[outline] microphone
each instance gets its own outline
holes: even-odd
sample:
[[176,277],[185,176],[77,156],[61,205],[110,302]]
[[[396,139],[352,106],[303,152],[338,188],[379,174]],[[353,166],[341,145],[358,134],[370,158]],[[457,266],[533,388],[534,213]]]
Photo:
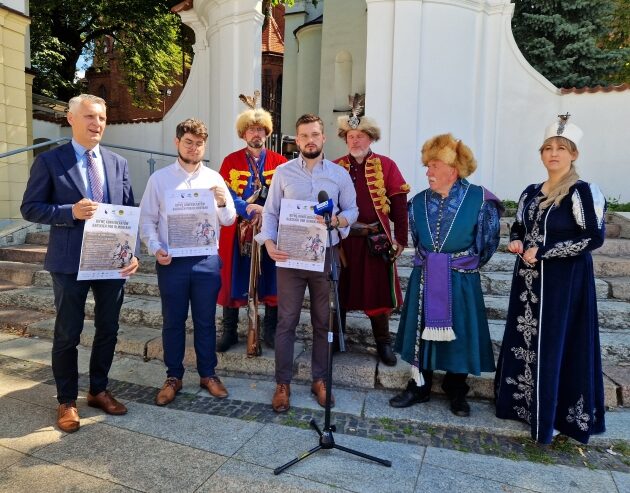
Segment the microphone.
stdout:
[[318,193],[318,204],[314,208],[314,213],[318,215],[323,216],[326,223],[328,224],[331,218],[331,214],[333,210],[333,201],[329,197],[326,191],[322,190]]

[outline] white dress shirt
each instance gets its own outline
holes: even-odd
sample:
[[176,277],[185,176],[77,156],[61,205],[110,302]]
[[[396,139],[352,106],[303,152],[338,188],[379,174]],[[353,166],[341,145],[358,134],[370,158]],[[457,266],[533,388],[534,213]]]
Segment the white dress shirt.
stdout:
[[231,225],[236,220],[236,213],[233,200],[222,177],[215,171],[201,164],[195,172],[189,174],[177,161],[172,164],[153,173],[149,179],[140,206],[140,237],[147,247],[150,254],[154,255],[160,248],[168,253],[167,242],[168,234],[167,217],[165,208],[166,202],[166,193],[175,190],[198,189],[208,189],[214,186],[224,188],[226,207],[218,207],[215,200],[218,224],[213,225],[217,235],[217,246],[219,238],[220,225]]

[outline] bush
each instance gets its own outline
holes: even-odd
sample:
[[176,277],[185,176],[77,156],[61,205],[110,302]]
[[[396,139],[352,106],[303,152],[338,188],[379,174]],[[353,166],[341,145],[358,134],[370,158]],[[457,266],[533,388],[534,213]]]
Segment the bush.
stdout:
[[619,202],[619,198],[607,198],[608,206],[608,212],[630,212],[630,202],[623,203]]

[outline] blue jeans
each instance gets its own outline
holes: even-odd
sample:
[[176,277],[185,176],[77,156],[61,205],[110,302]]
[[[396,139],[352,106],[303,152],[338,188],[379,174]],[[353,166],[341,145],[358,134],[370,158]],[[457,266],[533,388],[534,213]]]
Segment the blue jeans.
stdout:
[[95,331],[90,360],[90,393],[95,395],[107,389],[108,375],[112,362],[117,339],[119,315],[124,295],[124,280],[76,281],[77,274],[51,273],[55,301],[56,315],[52,353],[52,368],[57,388],[57,398],[59,403],[65,403],[78,399],[78,353],[77,349],[84,324],[86,297],[91,287],[95,301],[95,314],[94,319]]
[[185,325],[190,305],[194,329],[194,345],[197,362],[197,369],[200,377],[214,376],[217,363],[216,348],[216,331],[215,318],[217,297],[221,286],[220,270],[221,266],[220,257],[212,256],[178,257],[173,258],[170,264],[165,266],[156,263],[156,268],[162,306],[163,325],[162,334],[164,361],[167,368],[167,376],[182,379],[184,372],[183,362],[186,343]]

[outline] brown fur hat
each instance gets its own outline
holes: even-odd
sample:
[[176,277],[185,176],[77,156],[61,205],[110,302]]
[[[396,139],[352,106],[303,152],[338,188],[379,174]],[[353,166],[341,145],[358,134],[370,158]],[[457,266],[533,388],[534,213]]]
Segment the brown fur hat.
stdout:
[[338,136],[345,141],[346,139],[347,132],[351,130],[358,130],[363,132],[368,135],[373,142],[379,141],[381,135],[380,130],[375,120],[364,116],[360,117],[360,123],[356,128],[352,128],[349,123],[349,116],[340,116],[338,119]]
[[267,111],[261,108],[257,108],[255,109],[248,109],[239,114],[236,121],[236,128],[239,138],[243,138],[246,131],[250,126],[257,125],[265,128],[267,138],[272,133],[273,129],[273,124],[271,114]]
[[464,178],[468,176],[476,170],[477,164],[472,152],[461,140],[457,140],[450,134],[441,134],[430,139],[425,142],[422,148],[422,162],[426,167],[431,160],[439,160],[457,169],[460,178]]

